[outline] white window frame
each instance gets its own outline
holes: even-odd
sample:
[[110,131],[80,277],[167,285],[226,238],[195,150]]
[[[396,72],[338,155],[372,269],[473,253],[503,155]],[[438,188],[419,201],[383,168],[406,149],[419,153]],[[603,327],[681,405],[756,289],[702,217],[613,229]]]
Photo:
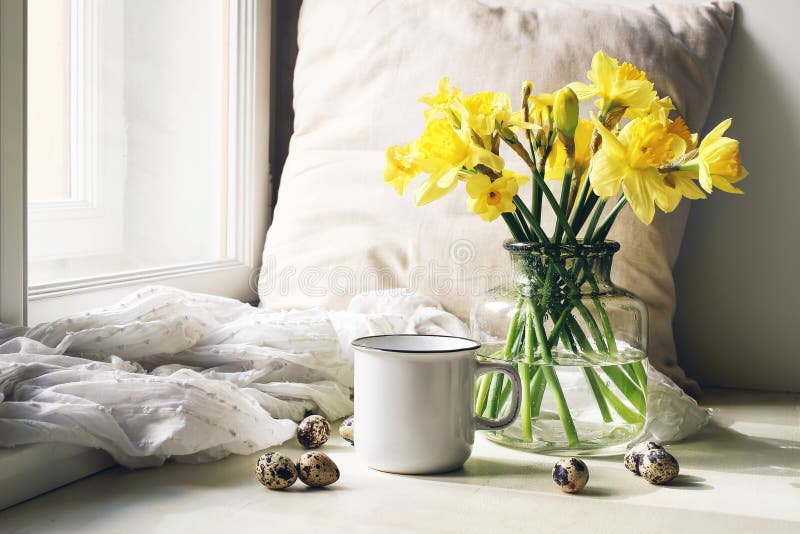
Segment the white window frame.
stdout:
[[[229,178],[234,183],[228,198],[231,221],[227,238],[231,259],[212,262],[133,272],[32,288],[29,297],[27,283],[26,103],[26,52],[27,0],[1,0],[0,5],[0,322],[13,325],[28,324],[28,314],[45,316],[105,303],[116,294],[122,295],[146,284],[163,283],[190,290],[211,292],[243,300],[252,300],[265,230],[269,222],[270,179],[268,158],[271,0],[231,0],[231,25],[237,25],[232,37],[231,64],[235,70],[230,96]],[[44,443],[0,450],[0,509],[99,471],[113,464],[113,460],[100,450],[59,443]]]
[[[67,161],[68,198],[61,200],[40,200],[28,204],[29,235],[51,235],[47,242],[48,252],[57,257],[69,257],[106,253],[109,240],[115,240],[121,225],[122,191],[110,192],[98,175],[97,155],[98,151],[98,56],[96,52],[98,37],[97,16],[101,0],[62,0],[67,3],[68,35],[68,55],[67,60],[68,86],[64,88],[68,96],[67,113],[68,134]],[[69,238],[76,235],[85,236],[79,241]],[[36,251],[30,250],[32,256]]]
[[[191,291],[206,292],[247,301],[257,300],[256,284],[264,238],[270,215],[269,129],[270,0],[230,0],[229,37],[228,139],[227,144],[228,159],[227,180],[228,199],[227,214],[226,259],[123,272],[63,282],[41,284],[28,288],[27,315],[31,324],[78,312],[92,307],[106,305],[141,287],[152,284],[164,284]],[[92,148],[96,134],[92,109],[95,99],[85,98],[69,104],[79,110],[80,117],[71,123],[71,135],[84,142],[89,153],[70,149],[70,175],[79,177],[70,184],[76,194],[71,200],[51,204],[43,203],[31,209],[31,224],[46,216],[81,218],[104,216],[102,196],[92,163]],[[81,0],[79,9],[71,9],[71,16],[78,16],[89,37],[69,37],[74,48],[70,60],[80,62],[78,82],[91,84],[93,77],[86,45],[91,43],[91,31],[94,18],[92,11],[98,0]],[[88,43],[78,40],[88,38]]]

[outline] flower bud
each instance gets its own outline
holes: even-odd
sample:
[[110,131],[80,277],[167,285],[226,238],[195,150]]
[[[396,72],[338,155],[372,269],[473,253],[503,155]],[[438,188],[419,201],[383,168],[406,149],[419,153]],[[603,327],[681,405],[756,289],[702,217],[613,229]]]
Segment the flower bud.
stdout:
[[576,127],[579,121],[579,102],[577,97],[573,90],[568,87],[564,87],[556,93],[554,100],[553,115],[557,130],[567,137],[573,139]]
[[522,89],[523,101],[527,100],[528,97],[532,94],[534,87],[533,83],[530,81],[524,81],[522,85]]

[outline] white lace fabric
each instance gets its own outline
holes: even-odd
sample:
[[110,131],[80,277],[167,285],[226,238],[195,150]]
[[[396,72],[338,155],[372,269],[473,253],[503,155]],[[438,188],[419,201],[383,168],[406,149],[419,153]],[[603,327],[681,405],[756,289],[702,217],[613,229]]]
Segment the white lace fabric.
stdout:
[[[230,299],[160,287],[148,287],[112,306],[42,324],[26,331],[16,328],[0,329],[0,447],[42,442],[63,442],[105,449],[121,464],[131,468],[161,465],[167,458],[192,462],[211,461],[232,454],[249,454],[283,442],[294,436],[295,422],[311,411],[333,420],[352,414],[353,357],[349,342],[358,336],[394,333],[439,333],[468,336],[467,327],[433,300],[402,290],[367,293],[355,297],[347,311],[303,311],[269,312]],[[654,425],[662,440],[690,434],[703,425],[709,416],[664,377],[657,377],[658,401],[647,420],[668,421],[670,425]],[[673,436],[665,435],[665,429],[674,429]]]

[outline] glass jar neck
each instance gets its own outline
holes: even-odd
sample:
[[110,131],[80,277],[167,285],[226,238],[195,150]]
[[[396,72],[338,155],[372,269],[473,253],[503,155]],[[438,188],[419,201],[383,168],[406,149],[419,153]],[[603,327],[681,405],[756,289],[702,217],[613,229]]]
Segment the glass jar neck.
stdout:
[[521,293],[532,293],[546,287],[555,292],[573,292],[578,290],[582,293],[593,293],[606,291],[612,287],[611,272],[614,254],[620,249],[618,242],[607,241],[603,243],[586,245],[580,242],[576,245],[547,245],[535,243],[519,243],[509,242],[504,245],[511,255],[513,283]]

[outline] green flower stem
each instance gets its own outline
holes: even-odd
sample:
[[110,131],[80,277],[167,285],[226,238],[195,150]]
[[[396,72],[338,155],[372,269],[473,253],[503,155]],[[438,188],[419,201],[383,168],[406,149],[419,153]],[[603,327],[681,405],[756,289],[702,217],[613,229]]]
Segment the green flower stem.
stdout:
[[513,349],[515,341],[519,334],[522,325],[521,316],[521,312],[524,301],[523,297],[520,296],[517,301],[512,317],[508,335],[503,350],[503,358],[507,360],[513,355]]
[[[488,373],[482,375],[478,383],[480,384],[476,387],[475,396],[475,413],[482,414],[485,409],[492,378],[492,374]],[[498,358],[503,357],[503,351],[497,351],[488,358]]]
[[[589,229],[587,231],[587,235],[590,240],[594,237],[595,240],[604,239],[613,222],[625,203],[625,197],[622,197],[615,206],[607,218],[601,225],[594,236],[591,235],[599,217],[606,203],[606,199],[602,200],[596,211]],[[593,299],[602,323],[606,341],[608,345],[609,350],[613,355],[618,353],[612,326],[611,325],[607,313],[597,297],[593,297]],[[646,390],[647,378],[642,362],[635,362],[622,366],[631,378],[642,390]],[[596,282],[591,274],[587,274],[586,279],[591,285],[595,293],[599,292]]]
[[[572,180],[572,176],[574,172],[574,157],[572,158],[568,157],[565,166],[565,170],[562,185],[560,204],[559,204],[562,209],[567,209],[570,190]],[[557,243],[561,243],[562,227],[560,224],[555,230],[553,242]],[[571,224],[568,221],[567,227],[572,228]]]
[[[602,352],[606,354],[608,350],[598,326],[590,312],[577,296],[571,299],[574,306],[580,314],[588,326],[598,348]],[[556,268],[569,289],[573,295],[580,295],[580,290],[564,267],[557,262],[550,262]]]
[[589,328],[598,350],[602,353],[608,353],[608,348],[594,318],[586,307],[581,303],[576,307]]
[[556,343],[562,329],[567,320],[571,315],[571,307],[565,307],[554,324],[549,337],[548,342],[550,346],[555,346]]
[[[634,422],[641,421],[642,417],[634,412],[623,403],[600,378],[597,373],[593,368],[585,368],[593,378],[593,387],[596,386],[602,395],[622,418],[630,423]],[[572,330],[581,346],[588,346],[588,341],[581,331]],[[636,406],[635,402],[626,392],[627,388],[625,386],[621,387],[615,382],[617,386],[633,405]],[[603,371],[612,370],[613,375],[615,370],[619,374],[625,376],[619,370],[613,367],[602,366]]]
[[[523,304],[523,298],[519,297],[512,316],[508,334],[501,356],[503,359],[508,360],[512,355],[515,341],[519,334],[521,324],[520,317],[520,311]],[[480,386],[476,398],[475,412],[483,415],[487,402],[492,380],[492,375],[488,373],[481,377]]]
[[618,215],[627,202],[627,198],[623,195],[600,226],[598,227],[593,239],[594,242],[600,242],[604,240],[610,231],[612,226]]
[[617,413],[628,423],[641,423],[644,419],[643,415],[636,413],[627,406],[614,394],[602,380],[598,380],[597,384],[604,398],[606,398]]
[[533,442],[532,431],[530,389],[529,385],[531,380],[530,373],[531,365],[521,362],[516,367],[522,383],[521,400],[518,417],[520,421],[522,440],[529,442]]
[[542,229],[539,223],[518,195],[514,195],[513,202],[517,208],[517,212],[521,214],[522,218],[527,221],[530,226],[530,229],[533,235],[542,243],[549,243],[550,241]]
[[564,267],[557,262],[550,262],[550,265],[556,268],[573,296],[571,300],[574,307],[580,314],[588,326],[597,345],[599,350],[605,354],[608,350],[599,328],[590,312],[576,295],[580,295],[580,290]]
[[[541,223],[541,216],[543,200],[543,191],[534,178],[532,185],[532,189],[536,190],[536,194],[533,200],[534,203],[532,207],[534,215],[538,223]],[[541,156],[538,160],[538,165],[534,171],[541,177],[544,175],[546,162],[552,149],[552,144],[545,142],[545,146],[539,147],[541,150]]]
[[[563,210],[545,182],[541,172],[536,166],[532,159],[519,142],[515,135],[512,133],[509,135],[502,135],[503,140],[511,149],[515,151],[531,170],[533,182],[538,188],[538,192],[543,193],[555,214],[559,225],[572,243],[577,243],[576,237],[565,215]],[[548,153],[543,154],[543,160],[546,160]],[[540,213],[536,220],[540,220]]]
[[[541,222],[542,202],[542,192],[534,178],[532,181],[532,198],[531,209],[534,219],[539,223]],[[532,178],[536,171],[532,170],[531,174]]]
[[592,300],[599,315],[605,336],[607,346],[610,353],[614,355],[618,354],[618,351],[615,338],[610,320],[604,307],[596,295],[599,294],[599,288],[593,275],[589,275],[587,280],[591,287],[593,292]]
[[615,366],[600,366],[603,371],[612,381],[623,395],[627,398],[640,414],[644,414],[646,410],[646,402],[644,394],[637,384],[632,381],[625,372]]
[[[604,366],[603,370],[619,389],[641,413],[645,412],[645,399],[641,389],[629,379],[627,375],[616,367]],[[598,326],[588,309],[579,301],[575,301],[575,307],[589,328],[598,350],[602,353],[608,354],[608,349]],[[595,352],[575,319],[571,317],[566,320],[584,352]],[[557,262],[553,262],[568,285],[574,287],[574,282],[570,282],[569,276],[564,269]]]
[[573,226],[574,231],[578,234],[583,225],[586,221],[600,198],[592,191],[590,191],[584,204],[582,207],[577,219]]
[[[511,392],[511,381],[506,380],[502,389],[499,400],[498,406],[501,408],[506,405]],[[498,412],[490,416],[492,417],[499,417],[499,409]]]
[[639,382],[639,378],[636,373],[631,363],[627,363],[622,365],[622,367],[625,372],[635,384],[641,388],[641,384]]
[[635,374],[637,375],[638,381],[642,389],[646,391],[647,385],[647,374],[642,361],[638,361],[631,364],[633,368]]
[[518,370],[522,384],[520,413],[519,415],[521,426],[522,439],[526,441],[532,441],[531,415],[530,384],[532,376],[530,376],[531,366],[534,360],[534,335],[533,320],[528,308],[525,319],[524,361],[518,365]]
[[[501,373],[494,373],[491,377],[491,384],[487,392],[488,400],[485,416],[492,418],[497,417],[499,409],[502,405],[499,398],[502,391],[505,385],[505,375]],[[506,342],[502,351],[501,356],[504,360],[510,359],[514,353],[513,350],[520,333],[521,320],[520,319],[520,311],[523,301],[522,297],[519,297],[512,318],[511,324]],[[485,375],[484,380],[488,379],[490,375]]]
[[591,220],[585,234],[584,239],[585,242],[590,243],[594,242],[593,239],[594,233],[598,223],[600,217],[604,209],[608,199],[603,198],[598,202]]
[[546,386],[545,381],[545,374],[542,370],[542,366],[536,366],[535,374],[530,388],[531,394],[531,419],[536,418],[540,415],[541,407]]
[[490,387],[488,395],[488,401],[484,415],[491,418],[497,417],[500,405],[499,403],[500,395],[505,384],[505,375],[502,373],[493,373]]
[[[582,370],[586,380],[595,399],[602,416],[604,422],[608,423],[612,421],[612,417],[605,399],[597,383],[599,378],[595,370],[589,367],[583,367]],[[564,344],[574,353],[578,354],[578,349],[570,331],[568,329],[563,331],[561,336]]]
[[475,413],[483,415],[486,405],[491,382],[491,377],[489,373],[482,375],[476,398]]
[[[605,309],[600,301],[597,297],[593,297],[592,299],[600,317],[609,351],[613,355],[618,355],[618,350],[612,327],[608,316]],[[646,384],[646,378],[643,383],[640,378],[640,373],[637,372],[633,363],[623,364],[623,368],[630,378],[641,388]],[[593,276],[588,276],[588,282],[592,287],[595,293],[600,291]]]
[[530,298],[527,303],[529,308],[528,313],[529,318],[527,324],[534,329],[542,351],[542,356],[545,365],[542,366],[542,371],[549,387],[552,391],[555,399],[559,416],[562,422],[569,445],[572,446],[579,444],[579,440],[572,417],[559,381],[554,369],[554,364],[544,329],[542,316],[535,302]]
[[579,227],[576,227],[576,223],[579,219],[580,215],[583,211],[590,185],[589,175],[587,175],[582,184],[579,191],[575,197],[573,206],[568,206],[569,222],[574,231],[578,234]]
[[[646,401],[642,391],[625,373],[615,366],[601,366],[602,370],[614,383],[619,390],[631,403],[641,413],[645,413]],[[595,352],[588,340],[582,331],[574,317],[569,323],[568,327],[578,342],[584,352],[590,353]]]
[[[583,367],[582,371],[595,399],[602,416],[604,422],[611,422],[613,419],[602,391],[599,385],[600,379],[594,368],[588,367]],[[562,333],[562,337],[565,343],[573,353],[578,353],[578,348],[574,339],[572,333],[569,329],[565,329]]]
[[611,414],[603,391],[600,385],[601,380],[599,378],[595,370],[589,367],[582,367],[587,382],[598,405],[604,422],[607,423],[611,422],[613,419]]
[[509,229],[514,239],[518,241],[522,242],[526,241],[526,235],[520,227],[518,221],[513,213],[502,213],[501,215]]
[[529,226],[526,222],[524,218],[521,214],[519,210],[515,210],[514,214],[513,214],[516,219],[518,224],[524,235],[526,241],[533,241],[533,235]]
[[550,189],[546,184],[543,178],[537,170],[533,175],[534,180],[538,185],[540,189],[544,194],[557,218],[558,225],[560,226],[570,242],[576,245],[577,241],[576,236],[569,224],[564,212]]
[[[531,420],[539,416],[545,388],[543,375],[540,366],[534,365],[530,367],[533,371],[533,376],[530,387],[531,409]],[[499,417],[501,409],[506,405],[511,393],[511,382],[505,379],[498,401],[498,410],[494,413],[485,412],[483,415],[487,417],[494,418]]]

